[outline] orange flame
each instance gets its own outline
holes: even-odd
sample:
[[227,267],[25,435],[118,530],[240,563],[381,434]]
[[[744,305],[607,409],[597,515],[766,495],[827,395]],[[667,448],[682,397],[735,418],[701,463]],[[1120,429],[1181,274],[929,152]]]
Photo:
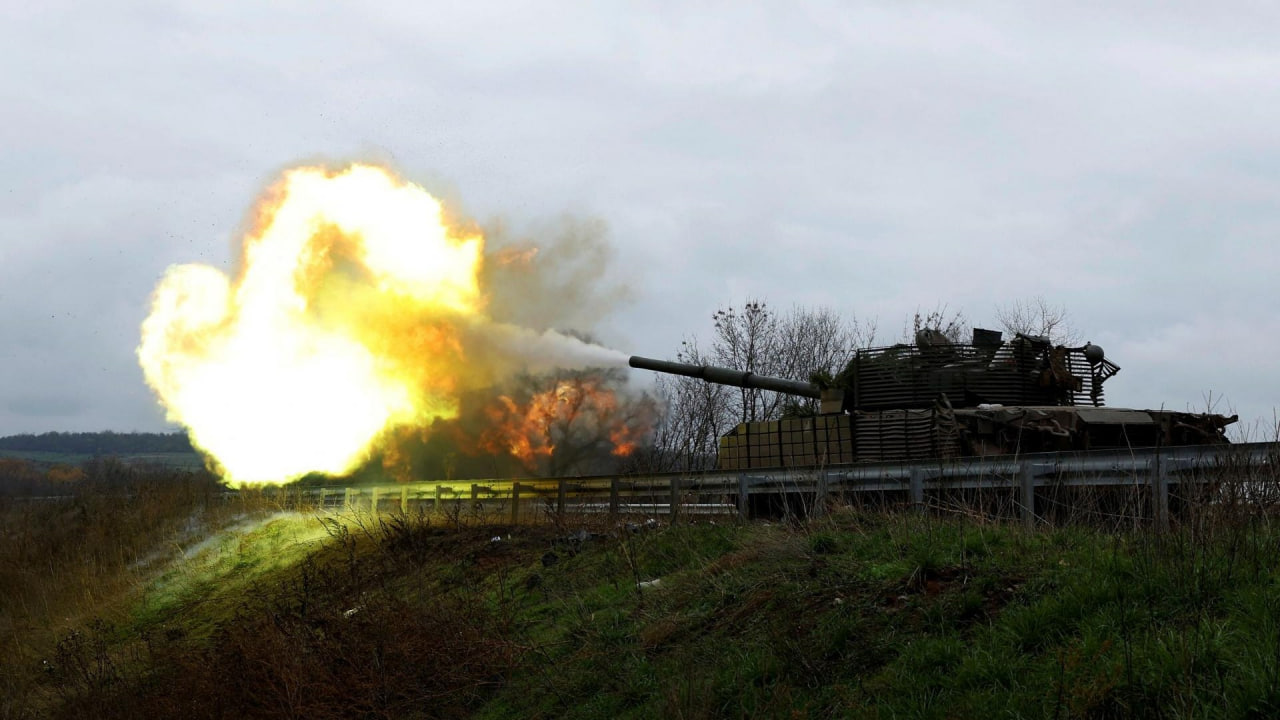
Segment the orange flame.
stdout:
[[585,377],[557,381],[552,388],[534,394],[522,405],[509,396],[502,396],[484,412],[491,426],[481,434],[479,445],[482,450],[496,454],[507,453],[521,461],[528,469],[535,469],[539,458],[552,456],[562,444],[591,445],[607,440],[614,456],[627,456],[635,450],[637,437],[643,432],[628,426],[626,418],[621,416],[617,395],[595,378]]
[[397,425],[418,425],[458,415],[457,393],[466,364],[458,328],[461,322],[482,317],[484,301],[478,282],[484,241],[479,234],[447,226],[440,204],[420,187],[402,182],[384,168],[354,165],[337,172],[311,167],[289,170],[258,205],[253,229],[244,237],[240,269],[234,280],[205,265],[171,266],[154,294],[152,312],[143,325],[138,355],[147,381],[166,408],[168,419],[188,427],[192,441],[212,457],[217,468],[232,482],[282,482],[310,472],[343,473],[362,461],[379,435]]
[[528,248],[505,248],[495,253],[493,257],[494,261],[502,265],[530,265],[540,250],[536,247],[530,247]]

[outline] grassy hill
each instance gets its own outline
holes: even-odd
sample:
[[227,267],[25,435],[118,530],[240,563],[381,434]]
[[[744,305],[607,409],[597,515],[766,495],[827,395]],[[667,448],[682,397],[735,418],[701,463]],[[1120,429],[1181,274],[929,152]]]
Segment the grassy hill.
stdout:
[[85,497],[75,503],[1,506],[0,623],[8,651],[0,661],[2,717],[611,718],[822,717],[1270,717],[1280,711],[1280,530],[1259,507],[1222,504],[1191,510],[1172,533],[1070,527],[1032,531],[960,514],[924,515],[841,509],[805,523],[735,522],[657,525],[470,526],[432,515],[330,516],[273,507],[248,493],[229,502],[195,480],[175,483],[139,477],[145,491],[132,498]]

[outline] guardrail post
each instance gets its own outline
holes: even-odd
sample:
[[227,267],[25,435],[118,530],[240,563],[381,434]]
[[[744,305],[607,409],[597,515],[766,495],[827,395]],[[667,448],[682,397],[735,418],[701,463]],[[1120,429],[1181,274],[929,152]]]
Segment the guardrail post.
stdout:
[[670,498],[670,519],[673,524],[678,518],[681,497],[680,481],[679,477],[674,476],[669,480]]
[[378,510],[379,502],[379,488],[371,488],[371,502],[370,509],[371,513],[376,514]]
[[1157,526],[1162,530],[1166,530],[1170,527],[1169,498],[1169,475],[1166,463],[1162,462],[1158,455],[1154,458],[1153,475],[1153,491],[1152,504]]
[[345,488],[344,497],[344,505],[345,509],[350,510],[352,506],[353,498],[353,489],[349,487]]
[[820,517],[825,514],[828,489],[828,478],[826,470],[820,470],[817,479],[814,505],[812,511],[813,517]]
[[619,509],[619,481],[616,477],[610,479],[609,496],[609,512],[611,517],[617,516]]
[[434,497],[433,510],[438,513],[440,511],[442,492],[442,487],[438,485],[434,489]]
[[918,467],[910,469],[909,486],[910,502],[915,510],[920,511],[924,511],[924,473],[923,469]]
[[556,504],[557,515],[563,516],[566,510],[567,486],[567,481],[563,479],[559,479],[557,485],[557,506]]
[[326,493],[326,488],[320,487],[318,490],[318,505],[321,510],[325,507]]
[[513,482],[511,488],[511,522],[513,525],[518,523],[519,517],[519,509],[521,485],[517,482]]
[[1033,466],[1029,463],[1024,462],[1019,466],[1020,484],[1021,512],[1024,528],[1029,530],[1034,528],[1035,520],[1035,475]]
[[749,499],[749,482],[746,474],[739,474],[738,479],[738,496],[737,500],[738,512],[740,519],[745,520],[749,519],[750,510]]
[[407,484],[401,488],[401,499],[400,504],[402,513],[407,514],[409,499],[409,489]]

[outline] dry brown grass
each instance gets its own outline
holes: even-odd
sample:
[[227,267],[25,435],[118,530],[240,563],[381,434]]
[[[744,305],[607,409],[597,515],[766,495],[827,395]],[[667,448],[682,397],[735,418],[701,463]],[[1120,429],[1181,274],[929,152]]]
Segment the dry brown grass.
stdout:
[[56,656],[76,656],[81,665],[72,669],[81,682],[92,684],[109,671],[102,659],[104,624],[126,617],[140,585],[186,544],[235,517],[260,509],[258,503],[226,494],[223,487],[206,474],[134,468],[108,460],[89,463],[72,482],[58,466],[50,470],[57,478],[40,477],[37,466],[8,464],[7,469],[32,482],[37,496],[68,495],[60,499],[35,499],[19,496],[0,497],[0,646],[0,718],[21,717],[42,704],[28,701],[39,695],[38,682],[43,668]]

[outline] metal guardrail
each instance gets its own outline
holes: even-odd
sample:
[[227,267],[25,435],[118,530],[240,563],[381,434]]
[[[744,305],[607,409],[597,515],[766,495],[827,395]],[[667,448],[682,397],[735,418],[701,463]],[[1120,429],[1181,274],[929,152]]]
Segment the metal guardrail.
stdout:
[[1169,486],[1208,481],[1213,471],[1280,466],[1280,443],[1252,443],[1248,444],[1193,446],[1027,454],[1018,456],[970,457],[914,462],[883,462],[812,468],[654,474],[650,475],[422,481],[397,485],[305,489],[302,493],[318,498],[321,505],[381,507],[385,503],[398,501],[402,511],[425,502],[437,507],[469,502],[476,506],[507,503],[512,522],[519,522],[521,507],[534,501],[549,512],[592,512],[662,514],[672,515],[735,512],[745,518],[750,512],[750,498],[755,495],[810,494],[817,499],[834,493],[897,492],[906,494],[911,504],[922,505],[927,493],[946,490],[987,489],[1017,489],[1022,519],[1029,526],[1035,523],[1035,496],[1037,489],[1049,487],[1122,486],[1150,488],[1154,518],[1163,525],[1169,522]]
[[[821,508],[820,499],[836,494],[897,493],[917,508],[924,505],[926,494],[954,490],[1017,490],[1017,504],[1025,525],[1036,523],[1036,491],[1048,488],[1102,486],[1134,488],[1150,492],[1152,515],[1161,526],[1169,524],[1169,487],[1223,479],[1223,473],[1269,472],[1263,478],[1280,479],[1280,442],[1259,443],[1026,454],[1018,456],[966,457],[915,462],[901,461],[861,463],[811,468],[787,468],[616,476],[422,481],[383,485],[273,488],[265,492],[285,498],[305,498],[322,507],[383,509],[394,503],[403,511],[426,504],[434,509],[460,511],[464,507],[489,520],[507,513],[514,524],[530,508],[553,516],[567,513],[656,516],[751,514],[751,497],[799,495],[812,499],[810,507]],[[1241,478],[1257,499],[1267,487],[1256,475]],[[75,496],[10,497],[15,501],[59,501]]]

